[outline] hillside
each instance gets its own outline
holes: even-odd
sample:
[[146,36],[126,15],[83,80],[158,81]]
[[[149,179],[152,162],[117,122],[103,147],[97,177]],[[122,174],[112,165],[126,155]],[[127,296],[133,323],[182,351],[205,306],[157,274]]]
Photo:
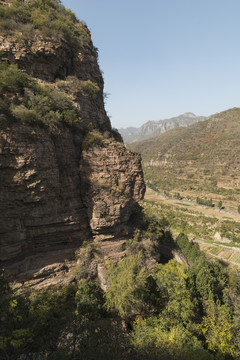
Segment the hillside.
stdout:
[[239,154],[240,148],[239,138],[240,134],[240,108],[235,108],[213,115],[207,120],[192,125],[186,128],[176,128],[156,137],[137,143],[131,145],[131,149],[142,154],[145,180],[155,188],[162,192],[170,193],[173,196],[180,196],[184,198],[196,201],[197,197],[205,199],[213,199],[213,204],[218,205],[221,200],[223,206],[231,210],[237,211],[240,200],[240,178],[239,174],[240,166]]
[[188,112],[178,116],[168,119],[156,121],[149,121],[145,123],[139,128],[131,127],[124,129],[123,128],[119,129],[120,134],[122,135],[123,139],[126,144],[130,144],[136,142],[147,139],[165,132],[176,127],[186,127],[199,121],[203,121],[207,118],[202,116],[197,116],[192,113]]

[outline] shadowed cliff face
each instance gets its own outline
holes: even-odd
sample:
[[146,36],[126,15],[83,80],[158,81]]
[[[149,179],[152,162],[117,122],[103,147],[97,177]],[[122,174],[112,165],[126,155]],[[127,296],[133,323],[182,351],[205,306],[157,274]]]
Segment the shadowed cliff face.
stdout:
[[83,182],[86,186],[83,197],[84,202],[86,206],[92,232],[97,235],[106,234],[127,234],[132,231],[131,224],[128,223],[130,216],[139,210],[139,206],[137,202],[143,198],[145,190],[140,155],[133,153],[125,148],[122,143],[118,143],[105,138],[100,146],[94,148],[89,151],[83,151],[81,162],[81,173],[83,177]]
[[[65,41],[52,42],[43,40],[40,35],[36,38],[19,43],[11,36],[0,36],[0,49],[3,59],[17,63],[19,67],[48,86],[64,93],[70,99],[82,121],[82,128],[67,127],[63,124],[37,125],[32,126],[18,121],[0,126],[0,261],[19,259],[38,252],[64,248],[71,241],[72,245],[77,247],[85,240],[90,239],[92,235],[105,236],[109,234],[113,237],[127,234],[132,231],[130,219],[139,209],[137,201],[143,198],[145,190],[140,157],[126,149],[122,143],[114,140],[110,122],[105,112],[103,100],[103,79],[97,63],[96,54],[91,41],[89,32],[84,25],[84,30],[88,35],[88,41],[76,50],[71,48]],[[101,141],[86,146],[86,138],[90,130],[101,132]]]
[[32,134],[32,127],[24,125],[15,125],[10,128],[0,130],[0,190],[1,198],[0,207],[1,215],[0,222],[1,236],[0,240],[1,250],[1,260],[9,259],[20,254],[26,255],[30,252],[35,252],[60,247],[67,243],[69,235],[75,245],[79,244],[84,240],[88,240],[92,232],[99,235],[103,234],[122,235],[131,231],[130,217],[138,208],[137,201],[143,197],[145,189],[141,167],[140,156],[133,153],[126,149],[122,143],[118,143],[111,139],[103,139],[101,145],[94,146],[82,152],[81,148],[83,136],[74,134],[68,129],[55,129],[49,134],[45,129],[35,128]]
[[68,241],[69,234],[73,241],[78,243],[85,238],[89,238],[90,231],[88,223],[86,210],[81,197],[82,184],[79,169],[80,149],[74,143],[73,135],[68,129],[58,130],[49,135],[44,129],[36,128],[33,136],[31,127],[22,125],[16,125],[8,129],[1,130],[0,135],[0,186],[1,200],[0,205],[1,217],[0,221],[1,237],[1,260],[9,259],[21,253],[26,254],[33,251],[45,250],[54,246],[61,246]]

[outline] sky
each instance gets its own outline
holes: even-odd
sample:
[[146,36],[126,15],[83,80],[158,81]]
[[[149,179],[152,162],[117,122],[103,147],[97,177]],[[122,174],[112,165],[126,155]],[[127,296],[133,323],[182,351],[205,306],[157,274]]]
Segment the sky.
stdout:
[[240,23],[239,19],[240,9],[240,0],[235,0],[62,0],[63,5],[75,12],[79,20],[85,21],[91,32],[93,43],[99,50],[99,64],[103,74],[105,86],[104,91],[109,94],[106,103],[106,109],[111,120],[112,126],[117,128],[138,127],[150,120],[158,120],[165,119],[188,112],[192,112],[198,115],[208,116],[227,109],[240,106]]

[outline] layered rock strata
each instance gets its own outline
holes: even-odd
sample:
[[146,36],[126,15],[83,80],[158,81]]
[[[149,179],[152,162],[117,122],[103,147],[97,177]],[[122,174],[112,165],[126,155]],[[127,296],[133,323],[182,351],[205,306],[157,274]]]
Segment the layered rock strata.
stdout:
[[[85,240],[89,240],[94,234],[103,239],[110,234],[111,237],[121,236],[131,232],[131,218],[139,208],[137,202],[143,197],[145,190],[140,157],[125,148],[119,137],[114,136],[109,119],[105,111],[103,99],[103,79],[97,63],[96,52],[92,44],[89,31],[84,25],[76,24],[81,27],[89,39],[77,50],[72,48],[63,40],[53,42],[44,40],[41,35],[20,43],[12,36],[0,36],[0,50],[4,61],[17,63],[19,67],[35,78],[40,82],[63,92],[68,96],[77,110],[85,130],[71,128],[63,125],[51,126],[31,126],[17,122],[4,126],[0,130],[0,261],[7,262],[21,261],[26,257],[44,251],[63,249],[67,246],[77,247]],[[101,141],[86,147],[86,128],[101,133]]]
[[145,191],[145,187],[141,165],[141,159],[140,155],[133,153],[125,148],[122,143],[116,142],[111,139],[105,139],[100,146],[94,148],[90,151],[83,151],[80,164],[81,172],[86,187],[84,193],[83,199],[86,206],[92,232],[96,235],[107,234],[127,234],[132,230],[128,223],[131,215],[136,213],[139,209],[138,201],[142,199]]

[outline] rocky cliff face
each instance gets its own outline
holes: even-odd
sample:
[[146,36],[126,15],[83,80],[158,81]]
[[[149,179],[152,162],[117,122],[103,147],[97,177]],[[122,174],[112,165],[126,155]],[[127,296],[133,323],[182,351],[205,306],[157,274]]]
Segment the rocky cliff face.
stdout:
[[60,246],[68,241],[68,234],[74,242],[89,237],[90,231],[88,223],[86,210],[81,197],[81,191],[82,183],[79,171],[80,147],[74,144],[73,134],[67,129],[57,130],[51,134],[40,128],[35,128],[33,136],[31,127],[22,125],[16,125],[10,128],[2,129],[0,133],[0,190],[1,196],[0,209],[2,215],[0,220],[1,238],[1,260],[9,259],[20,254],[26,255],[30,252],[50,248],[55,245]]
[[86,205],[91,228],[94,234],[98,235],[115,233],[127,235],[131,231],[131,227],[127,226],[129,218],[138,210],[138,205],[137,201],[141,200],[144,196],[145,188],[141,166],[141,157],[131,152],[124,147],[122,143],[114,142],[111,140],[103,140],[102,146],[95,148],[91,151],[84,151],[81,161],[81,172],[85,180],[86,189],[84,192],[84,202]]
[[[39,34],[33,39],[25,40],[20,42],[13,36],[0,36],[0,51],[3,61],[8,61],[16,63],[20,69],[22,69],[32,76],[46,82],[50,82],[68,94],[75,103],[75,105],[84,119],[85,123],[92,122],[96,128],[100,128],[102,131],[111,129],[110,121],[105,112],[103,100],[103,79],[98,65],[96,52],[91,41],[90,33],[84,25],[77,24],[82,27],[88,39],[81,48],[77,50],[70,47],[65,41],[61,40],[56,41],[46,40]],[[84,86],[89,81],[96,85],[96,93],[98,89],[98,94],[88,94],[84,90]]]
[[[14,36],[0,36],[0,50],[4,61],[17,63],[19,68],[50,87],[65,93],[71,101],[82,120],[82,129],[68,127],[61,124],[48,126],[30,125],[26,123],[16,122],[2,126],[0,132],[0,261],[13,261],[44,251],[64,248],[70,242],[76,246],[96,235],[101,238],[109,234],[113,237],[131,233],[131,218],[138,209],[137,201],[143,198],[145,190],[140,157],[125,148],[119,137],[114,136],[109,119],[106,114],[103,101],[103,79],[97,63],[96,52],[92,44],[89,31],[84,25],[78,24],[84,32],[85,43],[76,50],[71,48],[66,41],[60,40],[56,42],[46,41],[39,35],[19,43]],[[98,142],[88,141],[89,130],[98,132]]]

